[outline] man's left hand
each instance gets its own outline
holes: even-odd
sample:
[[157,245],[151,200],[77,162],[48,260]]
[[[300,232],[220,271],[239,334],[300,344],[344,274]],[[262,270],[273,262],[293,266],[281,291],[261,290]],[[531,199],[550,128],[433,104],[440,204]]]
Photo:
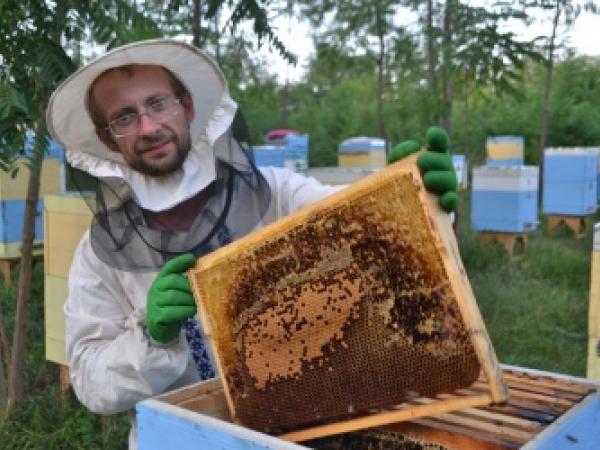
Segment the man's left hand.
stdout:
[[[431,127],[427,130],[426,137],[426,151],[421,154],[417,159],[417,165],[422,175],[424,184],[427,190],[440,196],[439,201],[440,206],[447,212],[451,212],[455,210],[458,202],[456,173],[454,167],[451,156],[448,151],[449,143],[449,138],[445,131],[439,127]],[[388,163],[392,163],[401,159],[421,149],[420,143],[414,141],[404,141],[393,148],[388,157]]]

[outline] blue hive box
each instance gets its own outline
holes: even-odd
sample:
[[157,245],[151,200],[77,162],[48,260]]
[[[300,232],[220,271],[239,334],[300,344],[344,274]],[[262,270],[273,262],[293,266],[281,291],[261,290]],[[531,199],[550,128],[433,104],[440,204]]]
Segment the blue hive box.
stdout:
[[[594,450],[600,448],[600,435],[597,431],[600,424],[600,385],[595,381],[554,373],[503,365],[504,372],[511,377],[506,379],[512,394],[504,407],[494,411],[472,408],[427,418],[427,424],[409,421],[398,424],[388,424],[384,429],[383,439],[378,442],[374,439],[371,448],[401,448],[488,449],[505,450],[517,448],[532,450]],[[352,446],[352,440],[338,442],[346,445],[314,446],[306,442],[295,443],[249,429],[233,423],[220,381],[215,379],[192,385],[140,402],[136,405],[138,450],[161,450],[168,449],[187,450],[212,449],[241,450],[307,450],[311,448],[366,448],[366,446]],[[366,433],[377,432],[381,427],[375,426]],[[452,433],[447,432],[448,424],[452,424]]]
[[[25,200],[6,200],[0,202],[0,244],[5,244],[21,242],[23,238],[23,224],[25,208]],[[43,201],[39,199],[37,207],[37,214],[35,222],[35,240],[40,242],[43,238],[43,222],[42,217],[43,205]]]
[[285,168],[286,150],[284,146],[265,145],[263,146],[254,146],[253,149],[254,159],[257,167],[267,167],[269,166],[281,168]]
[[285,167],[296,172],[305,172],[308,168],[308,134],[302,135],[288,135],[285,139],[285,148],[286,152],[285,157]]
[[598,187],[598,149],[586,148],[547,148],[544,154],[543,185],[543,214],[551,215],[587,216],[596,212],[599,194]]
[[[64,163],[65,161],[65,153],[64,148],[56,141],[50,138],[48,145],[47,152],[46,150],[45,158],[53,159],[57,159]],[[27,132],[25,138],[25,146],[24,146],[26,153],[30,153],[33,148],[34,142],[34,132]]]
[[521,158],[515,158],[513,159],[494,160],[490,159],[486,160],[486,165],[489,167],[510,167],[521,166],[524,164],[524,160]]
[[471,225],[474,230],[490,232],[509,232],[514,233],[527,232],[536,229],[538,224],[537,211],[538,187],[538,167],[532,166],[508,167],[493,167],[485,166],[473,168],[472,189],[472,196]]
[[270,145],[254,146],[253,151],[255,163],[258,167],[267,167],[269,166],[281,168],[287,168],[296,172],[305,172],[308,167],[308,135],[288,135],[282,141],[282,145]]

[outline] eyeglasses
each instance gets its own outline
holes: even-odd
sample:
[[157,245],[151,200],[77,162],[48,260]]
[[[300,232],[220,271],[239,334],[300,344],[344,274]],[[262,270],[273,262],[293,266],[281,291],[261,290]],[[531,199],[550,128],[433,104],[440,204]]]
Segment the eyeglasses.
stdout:
[[146,115],[153,120],[157,122],[161,122],[173,116],[177,115],[180,111],[179,105],[181,104],[181,98],[165,97],[151,101],[143,112],[134,111],[121,113],[116,118],[109,121],[107,128],[112,133],[115,138],[122,138],[136,133],[139,128],[141,116]]

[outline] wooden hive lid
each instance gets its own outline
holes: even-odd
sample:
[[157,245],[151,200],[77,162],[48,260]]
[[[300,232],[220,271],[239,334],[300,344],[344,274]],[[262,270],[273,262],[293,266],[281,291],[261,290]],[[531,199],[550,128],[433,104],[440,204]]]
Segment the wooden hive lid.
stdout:
[[[498,363],[461,262],[449,217],[437,208],[437,199],[426,193],[415,164],[416,154],[339,192],[199,259],[189,275],[198,306],[200,319],[213,349],[233,421],[262,432],[281,433],[290,440],[301,440],[413,418],[437,412],[504,401],[506,393]],[[383,413],[369,414],[370,409],[400,405],[416,397],[433,397],[472,385],[481,374],[487,381],[488,393],[417,405],[405,405]]]

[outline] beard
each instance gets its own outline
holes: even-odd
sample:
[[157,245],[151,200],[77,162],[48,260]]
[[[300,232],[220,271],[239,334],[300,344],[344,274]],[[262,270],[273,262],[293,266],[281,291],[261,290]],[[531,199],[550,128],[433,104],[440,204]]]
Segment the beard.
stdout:
[[[175,133],[170,133],[170,136],[164,133],[160,133],[150,137],[144,137],[139,146],[136,145],[136,157],[128,161],[129,166],[135,170],[143,174],[155,177],[165,176],[180,169],[188,155],[191,148],[191,140],[189,130],[186,130],[180,137]],[[156,161],[149,161],[144,159],[144,150],[158,144],[166,143],[171,141],[175,146],[175,151],[164,157]]]

